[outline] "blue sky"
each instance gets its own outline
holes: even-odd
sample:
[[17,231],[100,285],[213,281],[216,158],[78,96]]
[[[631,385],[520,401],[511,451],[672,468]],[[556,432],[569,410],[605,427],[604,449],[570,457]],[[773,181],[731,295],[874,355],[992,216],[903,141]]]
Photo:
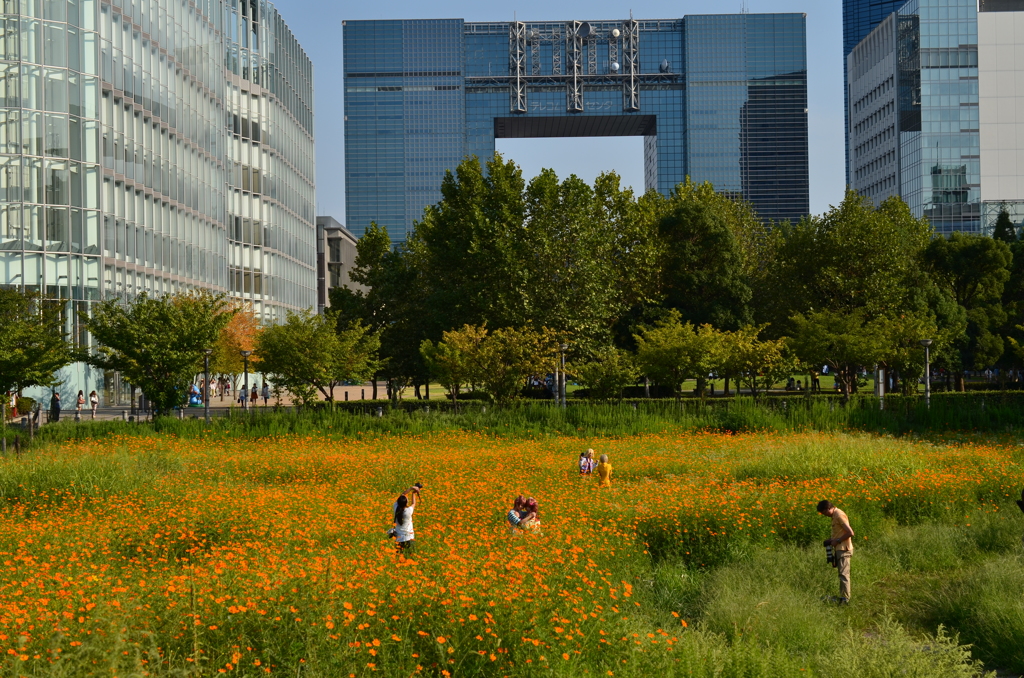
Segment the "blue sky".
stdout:
[[[469,21],[509,21],[514,13],[523,21],[572,20],[614,20],[628,17],[631,8],[636,18],[677,18],[688,14],[735,13],[742,9],[742,0],[715,2],[688,0],[653,0],[631,6],[606,0],[546,2],[533,0],[505,3],[458,0],[365,2],[340,2],[336,0],[273,0],[313,63],[315,76],[315,121],[317,164],[317,215],[332,215],[344,224],[344,149],[341,50],[341,24],[342,20],[377,19],[463,18]],[[842,200],[845,181],[842,66],[842,16],[840,0],[745,0],[751,13],[798,12],[807,14],[809,102],[811,211],[818,214]],[[623,178],[623,183],[643,190],[642,142],[640,138],[584,138],[574,139],[499,140],[498,150],[519,162],[527,176],[533,176],[543,167],[551,167],[561,176],[573,174],[590,181],[601,171],[616,170]]]

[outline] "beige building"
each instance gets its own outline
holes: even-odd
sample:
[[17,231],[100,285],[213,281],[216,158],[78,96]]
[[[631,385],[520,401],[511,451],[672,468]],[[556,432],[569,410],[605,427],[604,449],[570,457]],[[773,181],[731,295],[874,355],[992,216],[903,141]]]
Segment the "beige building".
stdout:
[[316,220],[317,272],[317,310],[321,313],[330,306],[329,292],[332,288],[345,286],[357,290],[365,290],[364,286],[351,282],[349,275],[355,263],[357,238],[334,218],[329,216],[318,216]]

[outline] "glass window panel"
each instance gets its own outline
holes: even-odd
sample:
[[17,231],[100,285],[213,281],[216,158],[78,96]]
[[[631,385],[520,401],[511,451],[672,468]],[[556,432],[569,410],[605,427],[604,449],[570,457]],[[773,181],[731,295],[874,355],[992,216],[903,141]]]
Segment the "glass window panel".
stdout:
[[68,112],[68,100],[67,71],[58,69],[45,69],[45,84],[44,99],[47,111]]
[[[64,25],[60,24],[47,23],[43,24],[43,48],[44,64],[51,66],[67,67],[67,52],[69,44]],[[73,45],[77,50],[77,39]]]
[[45,129],[44,133],[45,151],[46,155],[52,156],[69,157],[69,122],[67,116],[48,113],[45,116]]

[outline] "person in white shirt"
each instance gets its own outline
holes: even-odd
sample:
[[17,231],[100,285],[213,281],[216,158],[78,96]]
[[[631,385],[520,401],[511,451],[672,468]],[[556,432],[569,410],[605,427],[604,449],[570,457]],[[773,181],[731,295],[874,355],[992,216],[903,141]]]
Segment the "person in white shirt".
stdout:
[[402,552],[411,555],[415,547],[414,536],[413,515],[422,486],[420,483],[416,483],[400,495],[393,506],[394,512],[394,535],[396,539],[398,548]]

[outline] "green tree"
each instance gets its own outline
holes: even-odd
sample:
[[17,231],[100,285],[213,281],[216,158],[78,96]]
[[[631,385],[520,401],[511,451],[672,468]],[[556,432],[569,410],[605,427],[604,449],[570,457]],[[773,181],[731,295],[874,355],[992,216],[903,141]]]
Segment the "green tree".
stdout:
[[896,317],[914,309],[921,286],[930,284],[927,277],[921,275],[921,256],[932,234],[926,220],[915,218],[902,200],[890,197],[875,209],[870,199],[848,191],[842,203],[820,216],[806,218],[796,225],[783,225],[778,231],[774,262],[766,266],[764,279],[760,281],[757,303],[759,322],[772,322],[771,330],[779,336],[789,333],[790,318],[822,309],[843,313],[859,310],[866,320],[884,316]]
[[495,154],[483,167],[476,157],[466,159],[452,172],[447,172],[441,186],[441,201],[425,210],[423,219],[416,224],[408,242],[412,266],[424,283],[425,299],[420,312],[428,327],[426,338],[439,339],[443,331],[463,326],[487,323],[496,327],[525,325],[528,314],[528,284],[523,247],[526,210],[522,172],[515,163]]
[[357,244],[357,254],[350,277],[366,289],[334,288],[330,294],[331,310],[336,313],[339,332],[354,322],[361,322],[380,336],[381,348],[378,374],[373,375],[373,397],[377,398],[377,378],[385,378],[393,398],[409,383],[424,383],[427,378],[427,370],[419,349],[430,328],[430,310],[424,299],[423,279],[415,269],[407,245],[393,247],[386,229],[373,223]]
[[597,349],[589,360],[577,366],[567,367],[589,391],[593,398],[602,400],[621,399],[625,387],[636,382],[639,372],[631,355],[627,352],[613,346]]
[[519,397],[529,377],[548,373],[554,370],[559,342],[553,331],[543,328],[538,331],[531,328],[504,328],[492,332],[480,345],[480,377],[482,386],[496,403],[504,405]]
[[992,237],[997,240],[1000,240],[1010,245],[1018,241],[1018,239],[1015,226],[1007,210],[1004,207],[999,213],[993,230]]
[[747,387],[754,396],[767,391],[776,383],[790,376],[795,366],[787,351],[787,343],[785,339],[759,339],[766,326],[757,326],[747,325],[735,331],[721,333],[717,364],[716,369],[720,374],[734,376]]
[[0,344],[0,394],[35,386],[49,387],[58,384],[57,372],[74,360],[73,347],[65,338],[63,328],[63,302],[53,302],[41,301],[37,293],[6,289],[0,289]]
[[462,329],[443,332],[443,339],[435,344],[427,339],[423,340],[420,349],[430,373],[445,387],[453,403],[457,403],[459,394],[463,385],[481,382],[481,346],[487,335],[486,326],[476,326],[464,325]]
[[666,319],[649,328],[642,328],[636,336],[637,348],[636,360],[640,371],[650,377],[657,383],[671,388],[677,399],[681,398],[684,381],[691,379],[698,380],[698,391],[700,391],[700,381],[705,380],[710,372],[716,367],[720,342],[719,333],[708,324],[695,328],[691,322],[683,323],[678,310],[672,309]]
[[307,310],[299,313],[289,312],[284,323],[264,328],[257,339],[255,352],[262,371],[270,376],[274,383],[287,389],[305,406],[316,400],[318,391],[329,403],[334,401],[334,388],[344,381],[364,381],[378,369],[379,336],[357,320],[339,333],[337,326],[337,319],[333,313],[317,314]]
[[1002,304],[1004,285],[1009,280],[1012,257],[1010,246],[1003,241],[979,235],[960,233],[954,233],[948,238],[936,238],[929,243],[923,257],[933,279],[940,288],[946,291],[963,311],[967,319],[965,332],[955,339],[946,355],[949,367],[955,372],[958,390],[964,390],[964,371],[968,369],[983,369],[994,364],[1004,353],[1004,343],[999,331],[1006,323],[1007,317]]
[[827,310],[795,315],[792,320],[793,335],[789,340],[789,344],[794,353],[803,363],[814,366],[827,365],[841,388],[844,400],[848,400],[857,383],[858,377],[862,369],[871,369],[883,359],[890,339],[890,329],[884,317],[867,320],[865,310],[855,309],[848,312]]
[[661,264],[663,290],[667,307],[679,310],[682,319],[697,324],[711,324],[718,328],[735,329],[749,321],[750,313],[748,305],[752,297],[744,267],[744,254],[736,234],[748,232],[746,207],[716,192],[710,183],[695,184],[688,180],[678,186],[669,199],[659,225],[659,233],[663,246],[664,258]]
[[97,305],[85,325],[99,343],[98,353],[90,358],[90,362],[100,368],[118,371],[127,382],[140,388],[153,406],[155,414],[163,416],[187,400],[190,382],[202,364],[203,350],[214,345],[222,328],[227,325],[234,313],[225,300],[225,295],[201,291],[192,293],[182,293],[153,298],[144,293],[133,300],[110,299]]

